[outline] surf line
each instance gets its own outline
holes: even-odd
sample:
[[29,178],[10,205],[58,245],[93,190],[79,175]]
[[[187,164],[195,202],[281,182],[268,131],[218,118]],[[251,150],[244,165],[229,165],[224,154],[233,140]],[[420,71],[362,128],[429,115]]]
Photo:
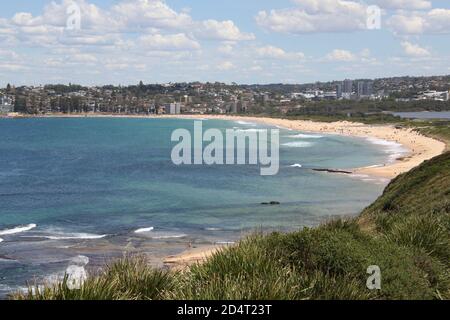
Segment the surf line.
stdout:
[[[229,129],[225,129],[225,138],[221,130],[214,128],[209,129],[203,132],[203,125],[201,121],[194,121],[194,136],[192,137],[191,132],[186,129],[178,129],[174,130],[171,137],[171,142],[180,142],[173,147],[171,155],[172,162],[176,165],[251,165],[260,165],[260,174],[263,176],[276,175],[279,171],[279,129],[241,130],[237,128]],[[209,143],[205,148],[204,143]]]

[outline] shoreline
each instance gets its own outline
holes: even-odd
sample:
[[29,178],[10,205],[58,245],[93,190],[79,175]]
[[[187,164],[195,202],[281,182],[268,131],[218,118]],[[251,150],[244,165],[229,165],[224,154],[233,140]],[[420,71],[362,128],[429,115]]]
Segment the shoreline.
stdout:
[[188,114],[174,115],[130,115],[96,114],[89,113],[85,114],[60,114],[30,115],[22,115],[11,117],[16,119],[33,118],[119,118],[142,119],[162,119],[166,118],[181,119],[203,119],[237,121],[243,121],[263,124],[297,131],[337,135],[370,139],[373,138],[398,144],[408,150],[398,158],[393,161],[373,166],[358,168],[351,168],[352,174],[372,176],[391,180],[399,175],[407,172],[416,167],[425,161],[444,153],[448,146],[443,142],[433,138],[424,136],[413,129],[397,128],[392,125],[369,125],[361,123],[344,121],[330,122],[319,122],[308,120],[294,120],[278,118],[261,117],[249,116]]
[[[444,142],[423,135],[411,129],[397,128],[392,125],[369,125],[353,122],[343,121],[328,123],[303,120],[291,120],[287,119],[249,116],[214,115],[130,115],[96,114],[49,114],[37,116],[21,115],[12,118],[20,119],[33,118],[119,118],[142,119],[203,119],[237,121],[242,121],[261,124],[283,128],[290,130],[323,134],[329,134],[370,139],[373,138],[396,143],[409,150],[405,154],[389,163],[388,158],[385,163],[380,165],[361,168],[349,169],[353,174],[373,176],[390,180],[405,172],[409,171],[423,162],[441,154],[446,150],[447,146]],[[182,271],[194,264],[200,263],[230,245],[204,245],[188,249],[176,255],[169,256],[163,259],[163,264],[170,269]]]

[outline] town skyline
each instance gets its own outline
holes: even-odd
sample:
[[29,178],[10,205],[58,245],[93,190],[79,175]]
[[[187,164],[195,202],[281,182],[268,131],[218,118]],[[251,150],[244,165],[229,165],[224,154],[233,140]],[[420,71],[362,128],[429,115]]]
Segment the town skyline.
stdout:
[[[415,103],[432,103],[434,108],[440,108],[448,105],[450,93],[450,76],[436,76],[434,77],[405,77],[357,80],[347,79],[343,81],[289,85],[290,84],[248,85],[226,84],[218,82],[210,83],[194,82],[190,83],[147,84],[141,81],[137,84],[126,86],[83,86],[75,84],[65,85],[61,84],[40,86],[16,86],[8,84],[5,88],[0,88],[0,114],[18,113],[29,114],[74,113],[154,114],[209,113],[223,114],[252,113],[276,113],[309,112],[307,107],[320,108],[323,101],[332,105],[325,105],[325,111],[331,108],[345,110],[347,104],[360,104],[363,111],[369,102],[378,104],[377,110],[387,110],[393,104],[409,103],[411,108],[416,108]],[[427,108],[426,104],[420,108]]]

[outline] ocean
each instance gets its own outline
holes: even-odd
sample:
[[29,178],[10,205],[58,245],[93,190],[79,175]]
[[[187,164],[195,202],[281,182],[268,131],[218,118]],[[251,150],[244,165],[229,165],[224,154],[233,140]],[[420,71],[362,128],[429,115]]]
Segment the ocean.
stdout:
[[[232,243],[254,231],[292,231],[307,226],[314,226],[327,219],[344,215],[356,215],[380,195],[387,181],[368,177],[330,174],[315,172],[312,168],[335,168],[344,169],[381,164],[401,152],[398,145],[375,140],[281,130],[280,171],[276,176],[260,176],[260,166],[250,165],[174,165],[170,159],[172,147],[171,136],[174,129],[183,128],[193,131],[194,120],[185,119],[73,118],[33,118],[29,119],[0,119],[0,297],[10,292],[23,289],[28,281],[50,282],[63,276],[68,267],[75,265],[93,271],[111,258],[120,257],[125,253],[147,253],[155,265],[161,265],[161,259],[167,255],[179,253],[189,246],[219,243]],[[204,120],[203,129],[216,128],[222,130],[234,128],[245,130],[271,127],[242,121]],[[260,203],[276,201],[281,205],[269,206]]]

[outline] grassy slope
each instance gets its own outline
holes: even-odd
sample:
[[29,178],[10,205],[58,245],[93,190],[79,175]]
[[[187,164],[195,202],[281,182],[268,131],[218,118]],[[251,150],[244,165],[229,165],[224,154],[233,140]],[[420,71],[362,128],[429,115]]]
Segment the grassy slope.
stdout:
[[[347,221],[334,221],[313,229],[306,229],[288,234],[275,233],[268,235],[255,235],[241,242],[237,246],[216,254],[205,263],[193,267],[187,272],[175,274],[151,269],[141,260],[125,259],[104,270],[103,274],[90,278],[80,290],[69,290],[66,283],[40,290],[38,294],[31,292],[27,295],[15,295],[16,299],[450,299],[450,153],[446,153],[393,180],[379,199],[364,211],[359,218]],[[382,290],[371,291],[366,288],[367,268],[371,265],[379,265],[382,273]]]

